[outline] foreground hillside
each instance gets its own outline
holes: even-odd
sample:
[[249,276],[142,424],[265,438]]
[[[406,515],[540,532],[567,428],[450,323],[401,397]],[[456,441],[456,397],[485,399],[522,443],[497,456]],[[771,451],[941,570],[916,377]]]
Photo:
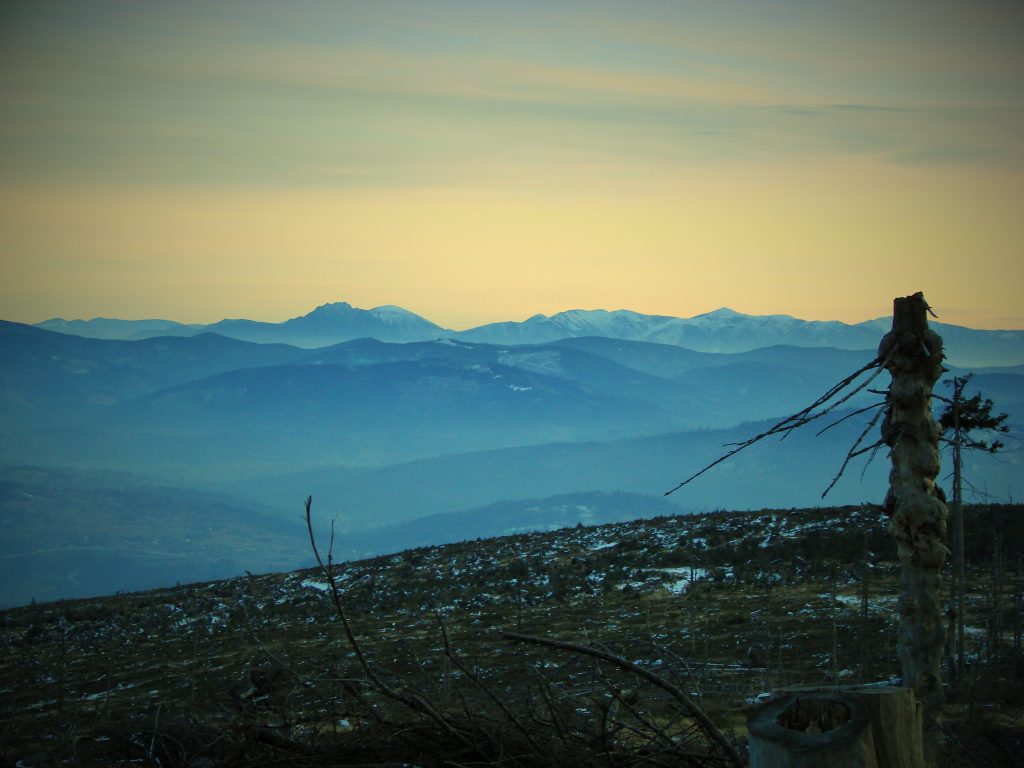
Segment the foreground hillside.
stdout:
[[[504,632],[567,640],[618,655],[676,685],[703,708],[730,742],[740,746],[746,709],[759,692],[785,686],[888,680],[899,673],[894,650],[896,568],[881,518],[869,508],[847,508],[675,516],[422,548],[336,567],[340,595],[368,666],[362,667],[332,604],[325,574],[315,570],[263,575],[104,598],[35,605],[0,612],[0,736],[6,765],[121,764],[173,766],[254,765],[433,765],[501,760],[508,765],[677,765],[722,765],[722,753],[672,697],[633,674],[569,651],[511,642]],[[969,512],[970,593],[967,618],[972,677],[966,709],[951,708],[944,765],[1010,766],[1020,753],[1024,690],[1020,684],[1020,578],[1005,568],[1024,554],[1024,507],[976,507]],[[405,700],[428,702],[436,720],[408,707]],[[994,561],[992,531],[1000,531],[999,557]],[[374,677],[396,696],[383,695]],[[973,762],[956,762],[969,749]]]

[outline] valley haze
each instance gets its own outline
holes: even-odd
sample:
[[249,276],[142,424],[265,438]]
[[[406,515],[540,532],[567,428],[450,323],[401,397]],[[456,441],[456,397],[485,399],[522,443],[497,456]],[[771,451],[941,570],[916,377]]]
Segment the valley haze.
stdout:
[[[0,321],[0,518],[7,534],[0,548],[1,605],[150,587],[310,564],[299,514],[303,498],[312,494],[325,533],[333,519],[341,558],[355,558],[420,545],[539,529],[717,509],[787,508],[880,502],[885,490],[887,458],[853,466],[823,501],[820,495],[872,414],[854,412],[881,400],[865,389],[834,415],[845,421],[819,435],[805,428],[782,443],[756,445],[667,499],[663,492],[722,453],[724,445],[742,441],[789,415],[871,360],[891,321],[884,317],[856,324],[743,314],[725,308],[686,319],[627,311],[575,310],[453,331],[395,305],[363,310],[338,301],[278,324],[240,318],[196,326],[168,320],[50,320],[34,325]],[[973,486],[1005,501],[1020,497],[1019,425],[1024,424],[1024,330],[981,330],[933,322],[945,343],[949,376],[973,372],[972,384],[1010,415],[1009,451],[995,456],[968,456],[965,471]]]

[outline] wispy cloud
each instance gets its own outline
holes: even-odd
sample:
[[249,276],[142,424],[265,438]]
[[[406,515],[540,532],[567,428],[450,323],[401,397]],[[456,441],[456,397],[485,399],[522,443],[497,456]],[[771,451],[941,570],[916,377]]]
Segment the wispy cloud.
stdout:
[[132,274],[146,280],[149,268],[185,286],[189,269],[222,289],[250,262],[269,293],[294,262],[323,282],[362,281],[366,305],[406,300],[383,292],[387,281],[407,280],[405,297],[426,287],[449,303],[464,302],[445,268],[457,273],[467,295],[490,279],[509,295],[488,294],[487,304],[530,295],[543,271],[552,301],[656,308],[630,297],[656,296],[659,310],[669,312],[681,285],[695,301],[714,291],[756,290],[767,260],[779,268],[772,291],[796,290],[810,271],[823,270],[816,294],[839,282],[860,302],[925,273],[952,293],[968,289],[947,275],[966,253],[1005,278],[998,287],[1004,307],[1018,303],[1020,201],[1024,192],[1024,50],[1018,40],[1024,5],[983,0],[972,4],[750,2],[506,3],[400,0],[383,4],[307,0],[297,9],[277,2],[132,4],[57,2],[0,7],[0,191],[6,206],[0,240],[6,273],[44,293],[48,274],[75,274],[63,295],[125,282],[103,259],[149,259]]
[[[443,184],[510,163],[575,165],[577,157],[612,158],[634,176],[644,170],[743,161],[775,162],[827,154],[871,154],[898,162],[958,162],[1020,166],[1024,161],[1020,108],[1010,104],[997,109],[972,102],[980,77],[988,98],[1020,80],[1020,70],[994,68],[1021,58],[1006,49],[1005,32],[993,31],[989,47],[965,34],[947,43],[901,12],[883,29],[868,29],[880,9],[868,4],[863,12],[808,9],[785,3],[773,8],[643,4],[628,13],[554,6],[464,8],[439,2],[428,15],[415,2],[385,14],[360,5],[309,3],[306,14],[286,14],[268,3],[242,14],[230,5],[118,13],[101,2],[96,20],[74,12],[54,23],[33,17],[26,40],[6,47],[0,84],[0,134],[18,159],[1,171],[9,176],[130,178],[159,181],[301,183],[359,182],[420,184],[432,175]],[[953,20],[939,8],[927,24],[950,31]],[[957,29],[978,31],[982,12],[973,10]],[[312,169],[360,166],[362,174],[322,174]]]

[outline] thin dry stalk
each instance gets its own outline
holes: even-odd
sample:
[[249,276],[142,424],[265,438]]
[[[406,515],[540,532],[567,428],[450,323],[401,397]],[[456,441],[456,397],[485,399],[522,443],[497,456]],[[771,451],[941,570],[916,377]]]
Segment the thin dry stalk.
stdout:
[[720,748],[735,768],[743,768],[743,761],[731,743],[696,703],[682,689],[660,676],[628,660],[602,649],[571,642],[533,636],[510,632],[503,632],[502,636],[511,641],[551,647],[596,658],[624,670],[630,671],[668,693],[682,705],[688,716],[698,723],[706,737]]

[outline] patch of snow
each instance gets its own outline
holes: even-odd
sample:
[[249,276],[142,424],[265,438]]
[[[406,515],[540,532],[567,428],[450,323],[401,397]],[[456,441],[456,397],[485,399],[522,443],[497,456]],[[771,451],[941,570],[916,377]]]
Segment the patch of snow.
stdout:
[[795,526],[786,530],[782,535],[785,538],[795,538],[804,533],[814,531],[818,531],[824,528],[830,527],[829,521],[814,521]]
[[628,581],[616,585],[616,589],[621,591],[627,588],[640,589],[644,587],[646,583],[642,581]]
[[25,707],[26,710],[33,710],[42,708],[56,703],[56,700],[42,700],[30,705]]
[[115,694],[125,690],[131,689],[135,687],[136,683],[121,683],[111,689],[88,695],[82,698],[83,701],[95,701],[108,695],[109,694]]
[[664,587],[674,595],[679,595],[684,593],[688,587],[690,583],[689,579],[685,578],[668,584]]
[[499,353],[497,362],[502,365],[541,374],[558,376],[561,371],[560,353],[555,351],[531,352],[527,353],[519,352],[514,353],[506,350]]

